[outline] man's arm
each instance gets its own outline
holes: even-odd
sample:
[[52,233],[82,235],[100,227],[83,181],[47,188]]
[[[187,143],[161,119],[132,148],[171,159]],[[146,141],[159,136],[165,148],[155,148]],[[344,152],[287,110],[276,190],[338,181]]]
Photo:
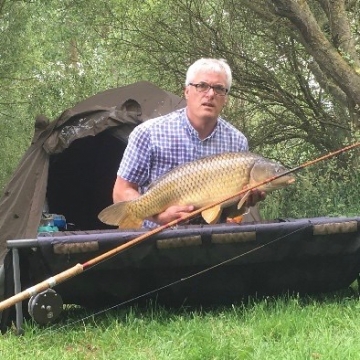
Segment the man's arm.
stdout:
[[122,201],[127,201],[135,199],[140,196],[140,194],[138,190],[138,185],[134,183],[130,182],[126,180],[121,177],[117,176],[113,189],[113,201],[114,203]]

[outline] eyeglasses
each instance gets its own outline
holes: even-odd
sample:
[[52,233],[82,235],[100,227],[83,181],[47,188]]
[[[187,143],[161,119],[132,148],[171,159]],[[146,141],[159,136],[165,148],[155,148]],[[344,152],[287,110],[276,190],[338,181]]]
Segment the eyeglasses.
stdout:
[[221,85],[213,85],[213,86],[205,82],[201,82],[196,84],[192,83],[187,84],[195,87],[197,92],[207,92],[211,89],[213,89],[216,94],[221,96],[225,96],[227,93],[228,91],[229,90]]

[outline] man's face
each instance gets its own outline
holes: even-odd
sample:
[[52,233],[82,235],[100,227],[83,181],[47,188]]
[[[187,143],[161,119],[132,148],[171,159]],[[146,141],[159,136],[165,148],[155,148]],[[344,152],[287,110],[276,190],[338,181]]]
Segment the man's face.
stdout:
[[[197,118],[210,119],[217,119],[227,100],[227,95],[224,96],[216,94],[215,90],[211,88],[207,91],[201,92],[194,86],[188,85],[185,89],[185,97],[187,101],[188,116],[190,120]],[[226,89],[226,78],[225,74],[205,71],[207,72],[198,72],[192,82],[192,84],[206,83],[212,86],[220,86]]]

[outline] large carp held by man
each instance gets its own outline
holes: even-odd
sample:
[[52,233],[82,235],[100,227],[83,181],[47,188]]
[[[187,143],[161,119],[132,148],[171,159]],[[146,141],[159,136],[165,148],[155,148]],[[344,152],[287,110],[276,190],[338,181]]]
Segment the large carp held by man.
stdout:
[[[286,168],[280,164],[250,152],[228,152],[209,156],[177,166],[151,184],[146,192],[138,198],[130,201],[119,202],[109,206],[100,212],[99,219],[104,223],[122,228],[139,228],[145,219],[160,213],[172,205],[192,205],[197,209],[209,206],[225,199],[232,198],[201,212],[201,216],[209,225],[218,222],[224,209],[236,205],[239,214],[246,211],[245,203],[251,191],[236,197],[245,187],[249,187],[286,172]],[[284,187],[294,182],[296,178],[291,174],[287,174],[260,186],[259,189],[267,193]]]

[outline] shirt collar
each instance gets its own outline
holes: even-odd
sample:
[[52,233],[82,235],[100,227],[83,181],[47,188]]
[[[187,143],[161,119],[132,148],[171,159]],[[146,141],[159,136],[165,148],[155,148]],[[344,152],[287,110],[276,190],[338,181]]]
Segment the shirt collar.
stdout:
[[198,140],[203,141],[208,140],[206,139],[212,138],[221,126],[221,118],[219,117],[217,121],[217,123],[214,129],[210,135],[204,139],[202,140],[200,140],[197,130],[193,127],[188,118],[186,113],[186,109],[185,107],[182,111],[181,118],[184,128],[186,128],[190,135],[197,138]]

